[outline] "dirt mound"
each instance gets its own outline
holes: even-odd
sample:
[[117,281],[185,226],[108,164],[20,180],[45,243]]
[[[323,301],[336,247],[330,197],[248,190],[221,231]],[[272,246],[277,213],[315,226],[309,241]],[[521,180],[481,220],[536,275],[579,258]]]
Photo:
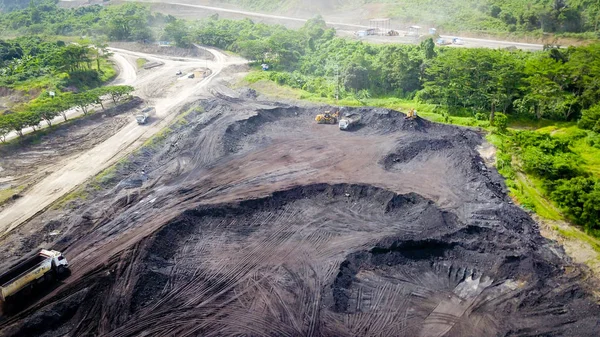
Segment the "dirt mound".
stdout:
[[[86,318],[71,333],[78,335],[92,332],[117,336],[153,335],[179,335],[193,331],[195,335],[311,335],[334,336],[364,335],[409,336],[521,335],[531,329],[545,335],[592,336],[593,320],[585,318],[600,308],[585,298],[585,291],[564,276],[560,265],[546,260],[518,233],[463,225],[456,216],[441,210],[430,201],[416,194],[401,195],[368,185],[316,184],[277,192],[269,197],[219,205],[203,206],[185,211],[154,235],[148,238],[107,266],[95,271],[85,282],[73,286],[58,304],[36,310],[34,320],[15,330],[16,334],[44,331],[50,336],[64,333],[60,328],[50,335],[42,326],[70,326],[85,312]],[[102,308],[90,303],[107,301],[106,295],[112,304]],[[95,291],[81,292],[82,287]]]
[[349,108],[342,112],[360,112],[364,126],[344,133],[334,125],[315,124],[314,116],[332,108],[321,106],[289,106],[245,99],[243,94],[235,100],[206,100],[171,132],[132,156],[105,181],[86,189],[86,198],[77,202],[76,211],[46,213],[1,240],[0,261],[13,262],[14,253],[43,242],[65,252],[75,272],[64,285],[27,311],[0,322],[0,334],[57,336],[61,335],[162,336],[166,335],[389,336],[529,336],[533,335],[592,336],[598,331],[598,305],[594,303],[579,267],[571,265],[557,245],[542,238],[529,215],[511,203],[499,174],[485,166],[476,149],[483,139],[476,131],[419,120],[405,120],[402,113],[385,109]]
[[[346,314],[359,316],[349,333],[356,334],[362,324],[373,335],[397,335],[400,330],[404,336],[475,336],[528,335],[525,331],[536,331],[536,335],[592,336],[597,323],[586,322],[583,328],[571,322],[579,320],[598,310],[598,305],[590,301],[580,301],[585,290],[565,277],[561,268],[530,252],[519,252],[501,247],[491,248],[488,242],[480,240],[478,230],[470,230],[456,232],[438,239],[414,240],[386,240],[370,250],[351,254],[342,264],[332,287],[333,301],[331,308],[341,320]],[[520,239],[512,234],[510,240],[515,244]],[[410,321],[405,317],[410,312]]]
[[412,160],[420,154],[427,152],[431,152],[445,150],[454,147],[451,141],[443,139],[438,139],[436,140],[419,140],[408,144],[395,153],[386,156],[382,163],[386,169],[390,169],[397,163],[404,163]]
[[205,59],[214,59],[213,55],[199,48],[181,48],[173,46],[164,47],[156,44],[148,43],[126,42],[111,42],[110,47],[152,54],[169,56],[176,57],[189,57]]

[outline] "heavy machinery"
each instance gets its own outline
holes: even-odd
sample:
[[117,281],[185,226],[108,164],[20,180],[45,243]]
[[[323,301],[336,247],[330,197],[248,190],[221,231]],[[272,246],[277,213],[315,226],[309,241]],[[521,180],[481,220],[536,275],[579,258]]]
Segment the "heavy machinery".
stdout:
[[399,32],[395,30],[390,30],[386,32],[386,35],[389,36],[399,36]]
[[334,112],[336,113],[331,113],[330,111],[326,111],[326,112],[322,114],[318,114],[315,118],[315,121],[319,124],[334,124],[338,123],[339,111]]
[[24,290],[31,289],[36,285],[46,281],[51,281],[68,273],[69,264],[61,252],[52,250],[41,249],[36,254],[28,256],[11,267],[0,275],[0,301],[6,303],[9,299],[20,291]]
[[141,124],[146,124],[148,119],[150,116],[155,110],[155,108],[153,107],[148,107],[140,111],[140,113],[136,114],[135,117],[138,124],[143,125]]
[[405,119],[416,119],[417,117],[417,111],[415,109],[411,108],[408,112],[406,116],[405,115]]
[[339,123],[339,129],[342,130],[348,130],[358,125],[361,119],[361,115],[357,113],[351,113],[349,114],[344,116],[340,118]]

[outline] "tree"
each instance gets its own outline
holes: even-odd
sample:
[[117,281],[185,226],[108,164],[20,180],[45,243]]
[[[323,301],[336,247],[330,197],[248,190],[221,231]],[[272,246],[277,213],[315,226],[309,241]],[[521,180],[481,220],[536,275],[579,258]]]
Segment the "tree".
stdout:
[[53,103],[51,98],[50,100],[39,101],[30,103],[27,107],[27,113],[36,115],[47,122],[48,126],[52,126],[52,121],[59,113]]
[[192,45],[192,40],[190,34],[190,30],[185,20],[179,20],[175,19],[166,25],[164,29],[164,37],[168,40],[173,40],[178,47],[187,48]]
[[84,114],[85,115],[87,115],[88,111],[88,107],[93,104],[98,100],[98,98],[94,93],[90,92],[81,92],[83,93],[74,94],[72,97],[71,101],[73,105],[80,108]]
[[600,44],[592,44],[592,45],[573,48],[569,48],[569,56],[562,74],[569,77],[569,84],[572,84],[574,91],[580,98],[582,108],[586,109],[600,101],[600,68]]
[[23,134],[22,129],[26,127],[27,125],[22,113],[14,113],[10,114],[5,114],[5,115],[12,130],[14,130],[19,136],[23,136]]
[[92,47],[92,51],[95,56],[96,64],[97,68],[97,72],[101,73],[102,71],[100,66],[101,60],[108,60],[109,57],[113,55],[113,54],[108,48],[108,44],[101,40],[100,40],[95,43],[93,49]]
[[435,49],[435,43],[434,43],[432,38],[428,38],[422,42],[420,46],[423,51],[425,55],[425,59],[431,59],[435,57],[436,56]]
[[0,141],[5,142],[6,140],[6,136],[12,131],[12,127],[10,122],[9,119],[9,115],[0,114]]
[[600,104],[597,104],[588,109],[582,111],[582,116],[578,123],[578,126],[583,129],[588,129],[600,133]]
[[423,62],[422,56],[417,52],[417,48],[412,46],[394,45],[387,45],[381,47],[373,62],[373,66],[376,70],[377,78],[377,88],[380,93],[384,93],[396,91],[401,91],[404,93],[413,92],[421,88],[421,66]]
[[20,117],[21,115],[21,120],[24,126],[28,126],[32,128],[35,133],[36,129],[39,125],[42,120],[42,119],[41,115],[35,112],[31,112],[27,112],[19,113]]
[[545,117],[546,118],[560,119],[567,120],[578,111],[577,108],[578,99],[574,94],[566,90],[570,85],[570,80],[565,66],[563,62],[552,58],[550,52],[536,55],[527,61],[524,71],[527,76],[524,81],[527,85],[524,96],[515,103],[519,112],[526,114],[532,114],[538,119]]
[[7,61],[15,59],[20,59],[23,55],[23,51],[20,45],[17,43],[6,42],[0,39],[0,65]]
[[130,86],[124,85],[120,85],[122,86],[113,86],[105,87],[106,93],[110,94],[112,99],[115,104],[124,96],[128,96],[130,93],[134,91],[134,88]]
[[351,90],[356,93],[361,90],[368,88],[369,83],[368,80],[368,69],[356,64],[352,64],[344,69],[343,76],[343,83],[346,88]]
[[150,12],[148,8],[142,5],[130,3],[127,3],[120,6],[108,7],[102,11],[103,25],[110,40],[127,41],[137,41],[148,40],[152,38],[151,31],[149,27]]
[[105,87],[102,87],[91,90],[87,92],[90,96],[94,98],[94,99],[93,103],[101,105],[102,110],[106,110],[103,104],[102,96],[106,95],[107,93]]

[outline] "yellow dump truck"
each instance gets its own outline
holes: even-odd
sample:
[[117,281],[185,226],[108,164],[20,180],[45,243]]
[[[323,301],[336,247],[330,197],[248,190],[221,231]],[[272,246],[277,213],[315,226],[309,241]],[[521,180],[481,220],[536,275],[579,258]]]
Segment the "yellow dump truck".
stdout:
[[69,265],[65,257],[58,251],[41,249],[36,253],[25,258],[14,265],[0,275],[0,301],[5,302],[12,296],[22,290],[32,289],[36,284],[46,281],[50,281],[67,273]]

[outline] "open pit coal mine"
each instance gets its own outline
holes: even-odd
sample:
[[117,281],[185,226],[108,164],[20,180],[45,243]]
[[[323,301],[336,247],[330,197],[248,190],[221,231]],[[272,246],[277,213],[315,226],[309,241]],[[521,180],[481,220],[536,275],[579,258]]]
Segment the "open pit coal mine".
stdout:
[[0,319],[0,336],[424,336],[600,336],[600,309],[584,267],[572,263],[559,245],[540,236],[538,226],[524,210],[513,204],[497,171],[485,165],[477,149],[485,141],[476,130],[432,123],[422,119],[407,120],[398,111],[370,108],[343,108],[362,115],[362,125],[348,132],[340,131],[336,125],[317,125],[313,117],[328,107],[292,106],[248,98],[234,100],[215,99],[197,102],[201,109],[195,109],[165,137],[134,154],[101,186],[88,187],[89,197],[66,205],[66,209],[50,209],[1,240],[3,267],[35,248],[48,245],[62,251],[70,259],[72,275],[34,301]]

